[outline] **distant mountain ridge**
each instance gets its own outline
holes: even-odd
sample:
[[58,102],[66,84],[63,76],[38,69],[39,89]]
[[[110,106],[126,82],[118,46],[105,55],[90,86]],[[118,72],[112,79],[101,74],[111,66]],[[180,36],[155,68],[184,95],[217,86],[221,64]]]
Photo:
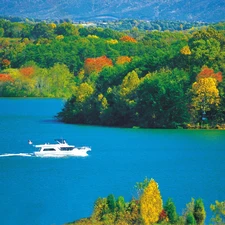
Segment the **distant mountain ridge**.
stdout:
[[141,1],[133,0],[58,0],[60,1],[52,0],[1,0],[0,5],[0,16],[11,16],[32,18],[45,20],[48,19],[54,20],[67,18],[73,20],[82,20],[115,19],[131,18],[135,19],[158,20],[171,20],[194,21],[214,22],[225,21],[225,0],[148,0],[139,0]]

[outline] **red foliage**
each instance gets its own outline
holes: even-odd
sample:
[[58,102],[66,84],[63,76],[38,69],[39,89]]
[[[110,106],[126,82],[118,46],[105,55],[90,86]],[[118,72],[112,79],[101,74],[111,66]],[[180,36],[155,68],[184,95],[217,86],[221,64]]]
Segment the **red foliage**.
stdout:
[[9,74],[0,74],[0,82],[6,82],[11,81],[12,83],[13,79]]
[[133,38],[127,35],[122,37],[121,36],[120,40],[125,42],[129,42],[138,43],[136,42],[138,41]]
[[33,75],[34,71],[34,68],[32,67],[24,67],[26,68],[22,68],[19,70],[22,75],[26,77],[31,77],[29,76]]
[[159,216],[159,221],[162,221],[167,220],[167,214],[165,210],[163,209]]
[[85,71],[85,73],[90,74],[92,72],[100,72],[103,68],[103,67],[108,66],[110,66],[108,67],[113,66],[112,60],[110,59],[105,56],[100,56],[102,57],[92,58],[87,58],[85,61],[84,67]]
[[208,77],[215,78],[218,82],[222,82],[222,72],[214,73],[214,70],[207,67],[204,67],[201,72],[197,75],[196,79],[199,80],[201,78],[210,78]]

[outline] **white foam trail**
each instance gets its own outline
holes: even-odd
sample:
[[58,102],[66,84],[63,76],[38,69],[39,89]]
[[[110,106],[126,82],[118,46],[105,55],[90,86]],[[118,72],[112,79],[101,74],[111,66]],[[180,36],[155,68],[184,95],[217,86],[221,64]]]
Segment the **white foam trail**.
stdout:
[[1,154],[0,157],[12,157],[16,156],[19,157],[17,156],[22,157],[29,157],[33,156],[33,154],[27,153],[4,153],[6,154]]

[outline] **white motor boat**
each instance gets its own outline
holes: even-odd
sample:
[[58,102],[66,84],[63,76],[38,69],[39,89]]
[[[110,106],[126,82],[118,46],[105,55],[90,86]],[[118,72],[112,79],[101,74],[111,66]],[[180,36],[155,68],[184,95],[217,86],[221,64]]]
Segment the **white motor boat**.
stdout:
[[35,151],[34,154],[35,156],[44,157],[57,157],[76,156],[80,156],[85,157],[83,156],[88,156],[87,152],[92,150],[91,149],[90,147],[76,147],[73,145],[68,145],[65,139],[55,139],[56,143],[54,144],[45,143],[47,144],[33,145],[40,150],[39,151]]

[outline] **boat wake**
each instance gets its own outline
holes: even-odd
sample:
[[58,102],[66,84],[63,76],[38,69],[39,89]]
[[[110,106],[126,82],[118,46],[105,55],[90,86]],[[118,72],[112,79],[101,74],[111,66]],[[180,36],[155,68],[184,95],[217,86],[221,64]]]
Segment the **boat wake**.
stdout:
[[34,156],[34,154],[28,153],[6,153],[4,154],[0,154],[0,157],[30,157]]

